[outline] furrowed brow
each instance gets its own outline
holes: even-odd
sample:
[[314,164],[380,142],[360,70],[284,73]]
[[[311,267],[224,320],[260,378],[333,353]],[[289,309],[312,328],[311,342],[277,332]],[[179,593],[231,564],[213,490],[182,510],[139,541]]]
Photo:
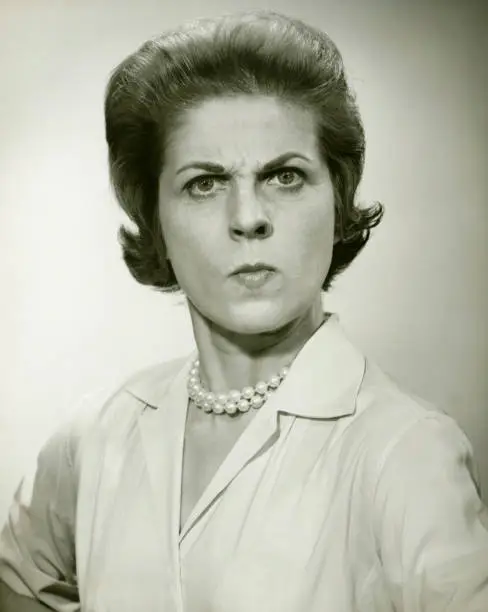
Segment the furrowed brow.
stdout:
[[[313,161],[310,158],[300,153],[294,151],[290,151],[281,155],[266,163],[259,169],[258,173],[261,175],[267,174],[281,167],[291,159],[298,158],[309,162]],[[210,173],[223,175],[227,174],[226,169],[221,164],[205,161],[193,161],[179,168],[176,173],[176,176],[183,172],[190,169],[199,169]]]

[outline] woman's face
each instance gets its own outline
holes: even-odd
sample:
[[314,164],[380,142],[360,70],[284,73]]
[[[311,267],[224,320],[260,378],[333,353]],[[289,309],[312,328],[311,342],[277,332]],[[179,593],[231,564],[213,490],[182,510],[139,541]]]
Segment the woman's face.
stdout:
[[[330,266],[334,240],[334,194],[328,170],[319,153],[315,120],[311,111],[264,96],[241,96],[210,99],[186,112],[166,147],[164,168],[160,178],[159,211],[167,252],[179,284],[191,305],[212,322],[236,333],[260,333],[275,329],[306,313],[320,299],[321,287]],[[232,274],[237,267],[257,262],[274,267],[274,272],[258,280]]]

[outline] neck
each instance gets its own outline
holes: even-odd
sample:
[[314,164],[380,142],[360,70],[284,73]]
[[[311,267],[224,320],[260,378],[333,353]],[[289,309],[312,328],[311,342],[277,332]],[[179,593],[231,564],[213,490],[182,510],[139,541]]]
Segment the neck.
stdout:
[[215,392],[226,392],[232,389],[239,390],[246,386],[253,386],[260,381],[267,381],[284,367],[290,364],[307,341],[324,321],[324,314],[320,296],[317,302],[305,312],[271,330],[258,333],[241,333],[227,329],[206,318],[188,301],[194,334],[200,361],[200,373],[202,382],[206,388]]

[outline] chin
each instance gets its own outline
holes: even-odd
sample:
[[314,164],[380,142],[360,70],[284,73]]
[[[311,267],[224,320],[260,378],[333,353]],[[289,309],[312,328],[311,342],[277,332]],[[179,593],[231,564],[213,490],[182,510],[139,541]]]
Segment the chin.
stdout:
[[285,308],[281,303],[268,300],[264,300],[251,303],[243,303],[236,305],[229,310],[226,317],[227,325],[228,329],[236,333],[245,334],[260,334],[272,332],[286,325],[293,317],[293,313],[289,308]]

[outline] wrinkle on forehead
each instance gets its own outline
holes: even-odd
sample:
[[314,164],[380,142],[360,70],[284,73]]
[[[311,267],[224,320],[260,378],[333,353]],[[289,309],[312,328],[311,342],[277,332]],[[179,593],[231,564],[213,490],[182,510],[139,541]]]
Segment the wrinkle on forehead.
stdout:
[[208,100],[189,110],[182,117],[169,142],[166,162],[174,167],[196,160],[220,163],[230,170],[247,172],[289,150],[296,150],[313,159],[318,159],[319,155],[315,118],[311,110],[280,101],[274,98],[261,96],[242,96],[233,98],[228,97]]

